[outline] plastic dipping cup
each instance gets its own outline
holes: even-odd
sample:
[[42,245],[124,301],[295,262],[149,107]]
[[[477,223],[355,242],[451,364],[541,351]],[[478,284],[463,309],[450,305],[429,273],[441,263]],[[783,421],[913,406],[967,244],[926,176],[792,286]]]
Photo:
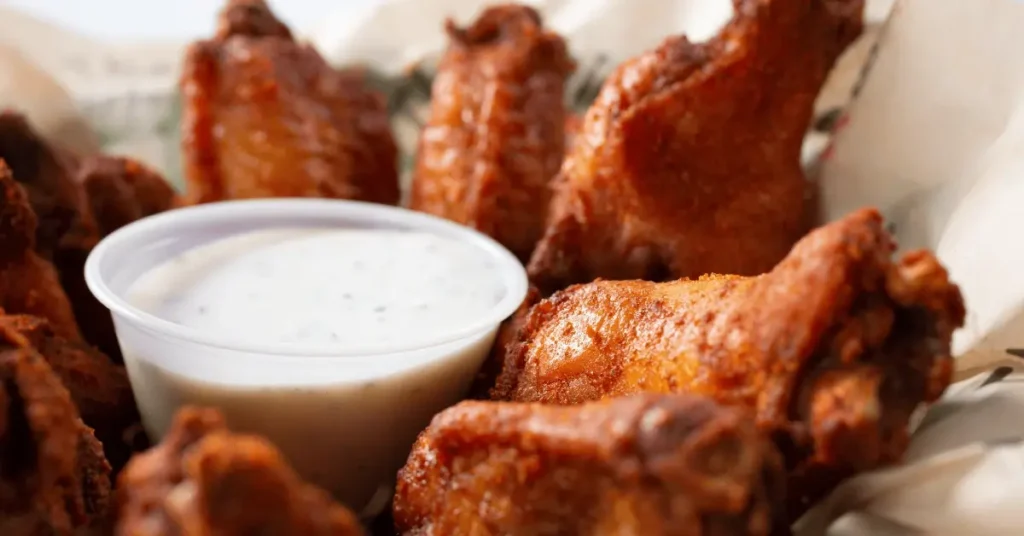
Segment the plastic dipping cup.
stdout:
[[[220,408],[233,431],[259,434],[271,440],[304,478],[332,492],[340,501],[369,516],[381,509],[381,490],[389,490],[416,437],[436,413],[462,399],[491,346],[500,323],[514,312],[526,295],[526,273],[516,258],[499,244],[474,230],[425,214],[376,204],[320,199],[283,199],[222,202],[170,211],[132,223],[107,237],[92,252],[86,264],[86,282],[97,299],[110,309],[131,383],[148,434],[157,441],[167,432],[176,411],[185,404]],[[496,268],[495,279],[505,290],[489,313],[412,345],[400,341],[371,345],[342,344],[314,347],[283,344],[270,345],[218,338],[217,333],[167,321],[130,304],[126,296],[135,281],[155,267],[193,248],[252,231],[305,228],[323,229],[381,229],[426,232],[473,245]]]

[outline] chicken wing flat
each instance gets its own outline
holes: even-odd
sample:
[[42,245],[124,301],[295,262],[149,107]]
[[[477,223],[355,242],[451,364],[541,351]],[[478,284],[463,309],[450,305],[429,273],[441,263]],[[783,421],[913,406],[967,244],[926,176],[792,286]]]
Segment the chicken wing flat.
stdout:
[[[273,197],[322,197],[350,199],[395,204],[399,197],[395,144],[380,117],[381,102],[364,113],[360,107],[370,99],[366,87],[353,85],[351,78],[330,67],[312,47],[296,42],[287,27],[277,20],[263,0],[230,0],[222,13],[216,38],[193,44],[187,52],[181,84],[184,98],[183,149],[187,183],[186,203],[200,203],[227,199]],[[365,136],[366,128],[378,136]]]
[[769,441],[761,436],[744,412],[719,406],[707,399],[674,395],[641,395],[571,407],[493,402],[464,402],[439,414],[416,443],[406,466],[400,471],[393,513],[400,533],[412,536],[455,535],[604,535],[641,534],[649,536],[788,534],[782,508],[784,474],[779,456]]
[[450,19],[445,26],[451,43],[440,64],[432,88],[429,120],[420,137],[410,207],[473,227],[496,239],[525,261],[540,238],[550,198],[549,182],[557,173],[564,155],[564,85],[574,66],[561,37],[544,29],[538,12],[529,6],[506,4],[486,9],[470,27],[460,29]]
[[[772,272],[758,277],[712,276],[674,282],[600,281],[571,287],[534,306],[506,356],[505,367],[492,395],[501,400],[571,404],[643,391],[693,393],[752,410],[761,429],[777,438],[796,479],[809,481],[824,473],[842,475],[899,460],[908,442],[908,423],[914,410],[942,395],[951,378],[950,338],[965,321],[961,294],[932,254],[918,250],[892,262],[893,244],[877,211],[865,209],[810,233]],[[810,482],[790,485],[794,500],[809,493]]]
[[348,510],[333,502],[325,492],[301,481],[273,446],[261,438],[229,433],[221,415],[215,410],[184,408],[177,415],[171,430],[159,445],[133,458],[118,480],[119,516],[115,533],[119,536],[167,536],[192,535],[243,536],[257,534],[264,536],[355,536],[363,533],[356,519]]
[[861,31],[863,0],[734,0],[735,16],[715,39],[696,45],[682,36],[669,38],[657,48],[622,64],[609,78],[589,111],[558,176],[546,230],[529,263],[530,278],[545,294],[596,278],[662,280],[716,273],[755,275],[770,270],[807,229],[803,212],[808,186],[800,162],[801,146],[812,116],[814,100],[835,59]]
[[49,319],[55,332],[65,337],[77,340],[81,337],[70,302],[62,287],[58,273],[50,262],[39,255],[35,250],[37,219],[24,188],[14,180],[4,161],[0,159],[0,241],[0,308],[8,312],[29,314]]
[[68,392],[46,362],[19,333],[0,325],[0,469],[0,534],[7,536],[68,536],[104,519],[110,495],[109,465],[104,458],[101,446],[90,429],[81,420]]
[[115,364],[104,354],[84,342],[68,340],[56,334],[46,320],[27,315],[0,315],[0,327],[7,332],[20,334],[47,362],[69,392],[84,422],[95,430],[96,435],[102,443],[106,457],[111,464],[116,474],[134,452],[149,446],[144,443],[145,435],[134,433],[140,429],[140,418],[128,378],[124,368]]

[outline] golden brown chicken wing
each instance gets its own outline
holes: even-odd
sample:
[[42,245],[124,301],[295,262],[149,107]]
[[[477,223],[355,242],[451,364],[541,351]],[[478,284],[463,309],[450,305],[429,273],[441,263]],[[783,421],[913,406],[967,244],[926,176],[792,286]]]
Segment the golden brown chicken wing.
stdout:
[[495,238],[523,260],[527,260],[542,233],[550,196],[549,183],[557,172],[564,155],[564,84],[574,67],[562,38],[543,28],[539,14],[528,6],[508,4],[487,8],[471,26],[459,29],[450,19],[446,25],[450,43],[433,84],[429,120],[421,134],[412,189],[411,208],[444,217],[475,228]]
[[771,269],[806,230],[803,210],[807,184],[800,163],[801,144],[812,116],[814,100],[835,59],[861,31],[863,0],[734,0],[735,15],[718,36],[704,44],[693,44],[684,37],[671,37],[656,49],[624,63],[610,76],[589,112],[559,175],[545,234],[528,264],[531,280],[546,294],[573,284],[600,278],[662,280],[716,273],[755,275]]
[[102,448],[90,429],[81,420],[68,392],[46,362],[20,334],[0,325],[0,469],[0,534],[7,536],[71,536],[73,532],[102,521],[107,509],[110,491],[109,466],[103,456]]
[[[330,67],[312,47],[295,42],[287,28],[275,18],[263,0],[230,0],[222,13],[216,38],[192,44],[186,55],[182,86],[185,112],[183,119],[183,149],[188,187],[185,202],[198,203],[228,199],[270,197],[323,197],[352,199],[394,204],[399,196],[394,143],[380,118],[380,105],[364,86],[353,84],[351,78]],[[365,113],[361,107],[371,100],[373,105]]]
[[464,402],[439,414],[418,440],[405,467],[400,471],[393,515],[400,533],[415,536],[470,534],[483,536],[602,535],[633,534],[651,536],[788,534],[782,504],[784,475],[778,454],[742,411],[720,407],[706,399],[684,396],[642,395],[572,407],[490,402]]
[[[567,404],[644,391],[693,393],[754,411],[759,427],[777,438],[797,479],[812,479],[822,472],[845,474],[898,460],[906,449],[910,416],[921,404],[938,399],[951,379],[950,339],[954,330],[963,324],[965,312],[960,292],[931,253],[919,251],[892,262],[893,244],[877,211],[863,210],[808,234],[772,272],[759,277],[711,276],[674,282],[602,281],[570,287],[533,307],[509,352],[493,396],[505,400]],[[794,499],[812,493],[809,482],[790,486]]]
[[104,354],[85,343],[66,339],[56,334],[47,321],[32,316],[0,314],[0,328],[9,333],[18,333],[44,358],[69,392],[84,422],[95,430],[97,438],[102,442],[104,452],[115,473],[121,469],[133,453],[148,446],[141,431],[140,417],[127,375],[123,367],[115,364]]
[[50,321],[55,332],[69,339],[76,340],[81,338],[71,305],[61,285],[59,275],[50,262],[39,255],[35,250],[37,221],[24,188],[14,180],[4,161],[0,158],[0,308],[11,313],[22,313],[42,317]]
[[244,536],[258,534],[265,536],[353,536],[362,534],[362,529],[349,511],[333,502],[325,492],[301,481],[273,446],[261,438],[229,433],[221,415],[215,410],[185,408],[179,411],[171,430],[158,446],[133,458],[118,480],[119,518],[116,531],[117,536],[168,536],[191,535]]

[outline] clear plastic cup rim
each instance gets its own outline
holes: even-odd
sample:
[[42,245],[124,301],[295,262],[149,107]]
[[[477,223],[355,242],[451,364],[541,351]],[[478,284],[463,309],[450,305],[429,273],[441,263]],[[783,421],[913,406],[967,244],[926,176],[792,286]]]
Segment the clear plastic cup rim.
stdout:
[[[524,267],[513,254],[493,239],[475,230],[438,217],[402,208],[365,202],[324,199],[288,198],[281,199],[241,200],[218,202],[176,209],[138,220],[108,235],[90,253],[85,266],[86,283],[93,295],[114,315],[152,333],[221,349],[267,355],[303,357],[341,357],[384,356],[422,350],[460,341],[494,330],[520,306],[527,293],[528,283]],[[131,254],[134,246],[172,237],[177,233],[187,234],[206,227],[228,224],[236,226],[247,222],[246,231],[301,226],[329,228],[363,227],[428,232],[471,244],[493,260],[497,270],[496,277],[505,287],[505,296],[485,314],[471,322],[459,325],[426,339],[399,343],[320,345],[254,343],[226,338],[166,320],[136,307],[112,290],[103,276],[101,265],[113,255]]]

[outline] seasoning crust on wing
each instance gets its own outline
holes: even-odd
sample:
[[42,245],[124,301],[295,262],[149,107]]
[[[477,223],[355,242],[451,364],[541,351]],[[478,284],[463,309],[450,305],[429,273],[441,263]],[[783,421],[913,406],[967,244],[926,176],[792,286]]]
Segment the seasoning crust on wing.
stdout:
[[68,392],[50,367],[25,338],[4,326],[0,326],[0,468],[0,533],[8,536],[69,535],[101,521],[105,515],[110,495],[109,465],[104,458],[101,446],[90,429],[81,420]]
[[[61,271],[66,268],[60,263],[62,250],[71,249],[88,251],[94,246],[98,238],[95,220],[84,194],[71,177],[67,164],[59,152],[49,145],[30,125],[25,117],[12,111],[2,111],[0,115],[0,159],[5,160],[14,177],[26,190],[30,204],[38,219],[35,246],[43,257],[53,261]],[[68,267],[69,272],[76,267]]]
[[565,80],[575,67],[560,36],[543,28],[539,14],[533,8],[515,4],[505,4],[487,8],[472,25],[462,29],[450,20],[445,24],[450,43],[433,82],[429,119],[420,136],[410,207],[473,227],[497,240],[525,261],[540,238],[550,197],[549,183],[556,174],[564,156]]
[[68,340],[56,334],[48,322],[34,316],[0,314],[0,327],[7,332],[20,334],[29,345],[41,355],[68,391],[83,421],[95,430],[96,437],[102,442],[104,452],[115,474],[123,467],[133,453],[146,447],[145,436],[139,433],[141,421],[125,368],[114,363],[100,351],[81,341]]
[[[493,393],[495,399],[570,404],[644,391],[692,393],[755,411],[758,426],[778,439],[795,478],[814,480],[821,471],[842,475],[898,461],[907,446],[909,417],[921,404],[937,400],[951,380],[950,342],[953,331],[964,324],[962,295],[932,253],[917,251],[896,262],[890,259],[894,246],[877,211],[865,209],[810,233],[772,272],[759,277],[711,276],[674,282],[602,281],[571,287],[534,306],[506,356],[505,367]],[[814,494],[812,481],[791,486],[790,497],[801,502]]]
[[[369,90],[328,65],[312,47],[295,42],[287,28],[276,19],[263,0],[229,0],[221,15],[216,38],[192,44],[187,53],[181,85],[184,98],[183,147],[187,181],[186,203],[199,203],[231,199],[271,197],[321,197],[350,199],[395,204],[399,197],[394,141],[379,123],[382,104],[367,94]],[[373,105],[364,112],[362,106],[371,100]]]
[[0,308],[8,312],[29,314],[48,319],[56,332],[69,339],[80,339],[81,335],[70,303],[53,265],[36,252],[36,238],[37,218],[30,205],[28,196],[24,188],[14,180],[5,162],[0,158]]
[[770,270],[805,231],[804,201],[808,188],[800,163],[801,146],[812,116],[814,100],[836,58],[861,31],[863,0],[734,0],[735,15],[719,35],[708,42],[695,45],[682,36],[669,38],[657,48],[622,64],[610,77],[587,114],[560,172],[545,234],[528,264],[531,281],[546,294],[594,278],[664,280],[714,273],[754,275]]
[[104,237],[124,226],[135,221],[170,209],[175,205],[176,195],[174,190],[160,174],[139,162],[130,158],[104,155],[93,155],[79,159],[75,175],[76,182],[83,187],[98,225],[100,235]]
[[[130,158],[101,155],[91,155],[80,157],[72,157],[74,182],[82,189],[96,221],[99,235],[103,237],[132,222],[167,210],[173,207],[176,201],[176,195],[173,189],[161,175],[144,165]],[[65,290],[69,296],[81,330],[86,339],[119,364],[123,361],[120,348],[108,309],[96,299],[85,283],[84,276],[73,278],[63,278]],[[91,248],[77,251],[74,264],[83,267]]]
[[118,480],[119,519],[115,533],[120,536],[175,536],[185,534],[214,534],[226,536],[257,534],[265,536],[356,536],[364,534],[355,517],[343,507],[333,502],[326,492],[301,481],[274,447],[261,438],[229,433],[219,412],[210,409],[182,408],[177,415],[171,429],[159,445],[133,458]]
[[603,535],[622,534],[665,535],[788,534],[781,501],[784,476],[778,454],[742,411],[720,407],[705,398],[665,395],[642,395],[573,407],[489,402],[464,402],[439,414],[418,440],[405,467],[400,471],[393,512],[399,532],[410,536],[473,535]]

